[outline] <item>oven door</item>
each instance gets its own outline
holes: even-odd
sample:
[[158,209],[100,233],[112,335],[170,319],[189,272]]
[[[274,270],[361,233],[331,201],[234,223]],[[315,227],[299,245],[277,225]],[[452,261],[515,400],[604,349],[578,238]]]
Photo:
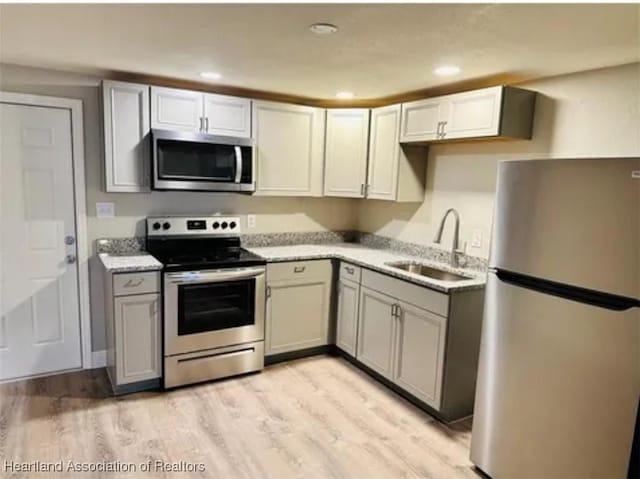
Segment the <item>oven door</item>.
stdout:
[[189,272],[173,272],[164,274],[164,316],[165,356],[197,351],[264,340],[265,294],[265,267],[252,267],[247,268]]
[[223,191],[254,191],[253,173],[252,141],[248,139],[186,132],[182,132],[153,129],[152,133],[153,161],[153,189],[160,190]]

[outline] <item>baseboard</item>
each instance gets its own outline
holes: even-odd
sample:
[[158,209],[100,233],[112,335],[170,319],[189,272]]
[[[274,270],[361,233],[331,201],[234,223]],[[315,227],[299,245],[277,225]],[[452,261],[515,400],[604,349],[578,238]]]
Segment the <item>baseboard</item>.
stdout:
[[92,362],[91,367],[92,369],[101,368],[106,366],[106,350],[100,350],[96,351],[92,351]]

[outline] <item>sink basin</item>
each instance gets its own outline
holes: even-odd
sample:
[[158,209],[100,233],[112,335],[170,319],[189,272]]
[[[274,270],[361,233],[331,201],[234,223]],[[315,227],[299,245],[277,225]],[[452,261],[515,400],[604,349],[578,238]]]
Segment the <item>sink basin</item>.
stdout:
[[397,262],[395,263],[386,263],[388,266],[411,273],[442,281],[458,281],[472,279],[473,278],[443,270],[419,263],[413,262]]

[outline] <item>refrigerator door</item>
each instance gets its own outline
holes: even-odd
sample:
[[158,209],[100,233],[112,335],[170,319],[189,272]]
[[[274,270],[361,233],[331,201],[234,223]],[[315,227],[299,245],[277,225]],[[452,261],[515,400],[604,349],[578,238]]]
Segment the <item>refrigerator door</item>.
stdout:
[[640,391],[640,308],[614,311],[552,296],[502,282],[491,272],[486,286],[485,309],[471,444],[471,460],[493,479],[522,478],[626,478]]
[[640,299],[640,158],[632,159],[590,159],[506,161],[499,164],[495,217],[490,260],[491,267],[630,298]]

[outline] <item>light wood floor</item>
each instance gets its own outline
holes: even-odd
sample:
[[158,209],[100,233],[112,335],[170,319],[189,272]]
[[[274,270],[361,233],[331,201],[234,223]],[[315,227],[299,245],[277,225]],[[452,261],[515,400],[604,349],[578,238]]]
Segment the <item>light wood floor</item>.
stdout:
[[81,477],[181,477],[282,479],[297,478],[479,478],[468,459],[471,423],[467,420],[448,428],[399,397],[344,360],[335,357],[319,356],[268,367],[262,373],[159,393],[143,393],[113,398],[102,370],[87,371],[0,385],[0,478],[13,477],[4,470],[4,461],[65,461],[88,462],[118,461],[137,464],[152,461],[203,463],[206,471],[191,473],[138,473],[49,474],[14,474],[18,478]]

